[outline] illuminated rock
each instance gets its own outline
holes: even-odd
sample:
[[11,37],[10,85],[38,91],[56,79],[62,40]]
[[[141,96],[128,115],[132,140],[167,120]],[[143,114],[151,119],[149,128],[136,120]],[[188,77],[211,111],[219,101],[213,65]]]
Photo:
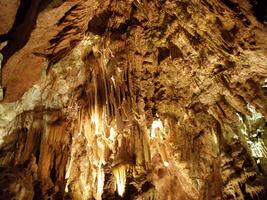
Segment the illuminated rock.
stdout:
[[[4,56],[2,85],[5,90],[4,98],[0,105],[0,167],[4,169],[0,181],[0,195],[9,194],[3,199],[72,199],[76,200],[101,199],[171,200],[224,199],[264,199],[266,195],[267,155],[267,134],[266,119],[267,115],[266,92],[267,62],[266,15],[263,1],[211,0],[199,1],[165,0],[141,1],[105,0],[63,1],[59,0],[45,1],[19,1],[23,4],[15,6],[13,12],[18,14],[12,27],[4,27],[6,35],[0,35],[1,52]],[[0,17],[8,19],[4,24],[9,24],[14,21],[12,11],[8,15]],[[5,3],[0,2],[1,9]]]

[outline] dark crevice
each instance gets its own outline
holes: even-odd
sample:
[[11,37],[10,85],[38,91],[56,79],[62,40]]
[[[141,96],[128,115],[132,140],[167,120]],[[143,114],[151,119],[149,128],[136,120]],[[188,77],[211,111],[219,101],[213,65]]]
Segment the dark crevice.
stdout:
[[54,155],[52,167],[50,174],[50,177],[53,183],[55,183],[57,179],[56,170],[56,155]]
[[165,36],[164,35],[168,27],[168,24],[170,24],[174,22],[177,17],[173,15],[168,14],[167,13],[164,17],[163,23],[159,25],[161,26],[157,27],[157,30],[159,34],[159,37]]
[[240,9],[238,3],[236,3],[230,0],[222,0],[223,3],[233,11],[236,12],[240,12]]
[[12,30],[11,28],[10,32],[14,32],[15,27],[20,24],[23,23],[24,20],[27,14],[27,12],[30,8],[32,1],[33,0],[21,0],[20,3],[20,4],[17,11],[16,18],[13,25]]
[[178,27],[183,31],[183,32],[186,36],[188,40],[192,46],[196,46],[200,44],[201,44],[201,37],[196,31],[193,36],[191,33],[190,34],[188,30],[181,26]]
[[238,32],[238,28],[239,27],[235,26],[230,30],[222,30],[221,34],[223,39],[227,42],[230,43],[234,42],[235,36]]
[[170,50],[168,48],[164,47],[160,47],[159,49],[158,47],[158,64],[159,64],[168,57],[170,56]]
[[9,39],[9,35],[7,34],[3,34],[1,35],[0,36],[0,43],[7,41]]
[[183,58],[183,53],[182,52],[179,48],[179,47],[174,44],[170,42],[169,45],[170,50],[170,54],[172,58],[172,59],[179,58]]
[[265,0],[251,0],[251,3],[253,7],[252,8],[253,13],[255,17],[256,17],[258,21],[263,22],[267,22],[267,1]]
[[78,4],[77,4],[73,6],[66,12],[65,12],[64,16],[61,18],[60,19],[57,23],[58,26],[63,23],[67,21],[67,18],[70,14],[71,16],[72,10],[73,12],[76,8],[77,10],[77,7],[80,5]]
[[126,33],[128,28],[132,23],[134,21],[128,20],[127,19],[125,23],[121,23],[118,28],[114,29],[116,28],[112,28],[111,31],[113,34],[120,34],[118,35]]
[[206,5],[208,7],[209,11],[212,11],[213,13],[214,10],[212,5],[206,0],[203,1],[204,5]]
[[234,2],[230,0],[222,0],[223,3],[230,9],[234,12],[236,13],[236,17],[242,21],[245,26],[249,26],[251,23],[248,18],[244,15],[240,8],[239,4]]
[[88,24],[88,31],[94,34],[101,35],[104,33],[105,33],[109,19],[111,15],[111,14],[112,13],[107,11],[93,17]]
[[34,154],[36,158],[36,163],[40,162],[39,161],[40,156],[40,152],[41,146],[40,147],[41,143],[42,133],[39,131],[38,130],[35,134],[37,135],[36,140],[36,144],[34,152]]
[[142,186],[141,190],[142,188],[142,192],[146,192],[150,190],[150,189],[154,187],[154,185],[150,182],[146,181]]
[[34,195],[33,200],[39,200],[40,198],[41,196],[42,198],[42,191],[41,187],[42,189],[41,182],[40,181],[36,181],[34,184]]

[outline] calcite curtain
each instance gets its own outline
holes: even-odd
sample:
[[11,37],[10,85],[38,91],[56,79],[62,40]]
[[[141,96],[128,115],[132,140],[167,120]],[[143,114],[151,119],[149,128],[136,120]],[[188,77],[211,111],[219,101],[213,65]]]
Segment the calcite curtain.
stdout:
[[1,55],[0,100],[0,199],[18,199],[27,200],[38,199],[110,200],[114,199],[139,200],[180,200],[265,199],[267,195],[267,58],[267,3],[263,0],[108,0],[0,0],[0,49]]

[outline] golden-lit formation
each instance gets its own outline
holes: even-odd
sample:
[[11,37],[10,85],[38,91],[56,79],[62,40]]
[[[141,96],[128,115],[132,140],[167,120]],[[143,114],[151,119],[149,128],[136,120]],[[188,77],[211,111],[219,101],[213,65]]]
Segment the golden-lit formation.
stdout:
[[31,199],[116,200],[220,200],[265,199],[267,192],[267,101],[266,16],[261,13],[266,10],[260,0],[247,1],[229,0],[218,1],[214,0],[153,0],[74,0],[68,1],[58,0],[40,1],[9,0],[0,2],[0,44],[0,199],[33,200]]
[[264,131],[264,127],[265,121],[264,117],[259,113],[258,113],[254,107],[248,104],[247,107],[251,114],[250,116],[245,116],[244,120],[239,114],[237,114],[239,118],[240,126],[241,137],[244,137],[251,152],[251,154],[254,158],[258,159],[259,158],[267,158],[267,148],[263,140],[262,136],[261,136]]
[[[160,155],[164,166],[167,167],[169,166],[169,163],[166,148],[165,139],[166,135],[166,131],[164,125],[160,119],[155,119],[152,123],[150,133],[151,142],[150,140],[151,145],[152,157],[154,153],[155,154],[159,153]],[[166,124],[166,121],[165,122]]]
[[152,139],[153,139],[157,138],[155,137],[162,138],[163,130],[163,125],[160,119],[157,119],[153,121],[151,128],[151,133],[150,135]]
[[120,166],[114,167],[113,172],[114,175],[116,180],[116,189],[119,195],[122,197],[125,191],[126,184],[127,178],[126,174],[127,170],[127,166],[122,165]]

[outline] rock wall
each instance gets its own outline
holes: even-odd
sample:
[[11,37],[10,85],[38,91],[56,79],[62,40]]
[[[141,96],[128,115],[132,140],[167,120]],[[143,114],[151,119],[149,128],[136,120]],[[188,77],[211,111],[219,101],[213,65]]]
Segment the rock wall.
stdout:
[[[103,0],[99,1],[79,0],[55,1],[32,2],[20,14],[25,18],[13,23],[11,30],[1,42],[7,41],[1,51],[4,56],[3,74],[4,98],[0,105],[0,164],[1,168],[0,199],[138,199],[173,200],[198,199],[264,199],[266,195],[267,129],[266,123],[267,111],[266,91],[267,69],[266,6],[263,1],[211,0],[126,0]],[[26,26],[28,32],[22,38],[16,37],[12,41],[12,35],[18,35]]]

